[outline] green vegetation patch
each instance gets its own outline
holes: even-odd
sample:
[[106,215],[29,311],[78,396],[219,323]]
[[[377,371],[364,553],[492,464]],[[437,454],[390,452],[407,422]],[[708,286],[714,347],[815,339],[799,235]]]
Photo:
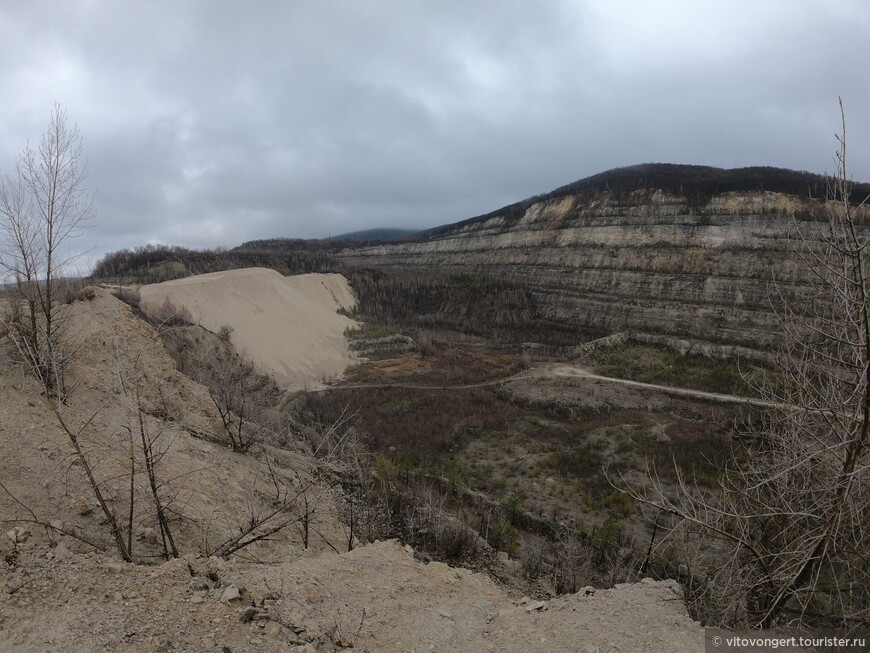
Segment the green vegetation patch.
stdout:
[[547,455],[542,462],[543,471],[556,474],[563,477],[587,478],[600,472],[605,461],[600,445],[592,442],[586,442],[573,446],[565,446]]
[[602,375],[647,383],[680,387],[723,394],[754,395],[752,388],[746,383],[736,362],[697,356],[684,356],[663,347],[633,343],[629,343],[621,347],[596,351],[592,356],[595,372]]
[[390,325],[374,324],[366,324],[359,328],[352,329],[350,328],[345,329],[344,336],[350,340],[357,340],[374,339],[386,337],[393,335],[397,333],[396,328]]

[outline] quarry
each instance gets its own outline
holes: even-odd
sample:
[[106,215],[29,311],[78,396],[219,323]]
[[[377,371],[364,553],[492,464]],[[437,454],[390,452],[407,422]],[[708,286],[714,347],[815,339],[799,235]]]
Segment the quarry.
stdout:
[[[152,247],[108,255],[87,280],[67,286],[52,318],[64,328],[63,375],[47,385],[22,356],[11,316],[4,323],[0,392],[0,507],[5,527],[0,542],[0,649],[19,651],[584,651],[700,651],[712,632],[704,626],[747,627],[765,621],[746,604],[721,602],[728,539],[697,535],[688,516],[729,494],[733,471],[770,452],[751,439],[749,427],[778,414],[791,420],[799,401],[787,393],[778,344],[784,341],[782,306],[800,306],[816,296],[813,275],[792,247],[793,235],[837,215],[838,205],[783,191],[718,190],[705,196],[663,188],[578,185],[397,242],[261,241],[214,253]],[[828,596],[806,605],[795,588],[789,601],[771,598],[781,628],[800,607],[809,623],[821,623]],[[5,316],[29,296],[7,288],[3,298]],[[866,212],[860,207],[849,224],[865,238]],[[859,451],[851,474],[863,474],[866,451]],[[712,502],[682,503],[695,490]],[[850,601],[860,617],[865,607],[857,593]]]

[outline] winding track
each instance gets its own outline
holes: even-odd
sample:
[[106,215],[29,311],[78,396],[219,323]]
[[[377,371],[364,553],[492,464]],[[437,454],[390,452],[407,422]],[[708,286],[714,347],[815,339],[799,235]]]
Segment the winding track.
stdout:
[[327,386],[311,392],[323,392],[336,389],[366,389],[393,388],[423,390],[458,390],[497,386],[514,381],[525,380],[532,381],[536,380],[543,381],[563,379],[589,380],[623,385],[658,391],[669,394],[728,403],[741,404],[760,407],[782,407],[779,404],[762,399],[675,387],[604,376],[596,374],[585,368],[568,363],[546,363],[507,377],[478,383],[454,385],[425,385],[401,383],[353,384]]

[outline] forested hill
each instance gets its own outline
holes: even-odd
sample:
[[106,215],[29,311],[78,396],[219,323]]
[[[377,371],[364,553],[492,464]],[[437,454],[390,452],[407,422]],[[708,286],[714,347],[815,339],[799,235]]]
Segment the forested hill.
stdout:
[[330,238],[342,241],[393,241],[405,239],[417,232],[414,230],[395,228],[376,228],[339,234]]
[[[684,198],[689,206],[702,206],[715,196],[729,192],[769,191],[805,198],[824,198],[828,192],[828,180],[826,176],[809,172],[762,166],[726,169],[707,166],[658,163],[649,163],[613,169],[567,184],[549,192],[531,197],[490,212],[455,223],[443,225],[418,233],[414,240],[421,241],[440,236],[453,230],[486,221],[496,216],[503,217],[509,225],[520,219],[532,205],[543,201],[576,195],[580,201],[587,200],[604,190],[617,198],[626,196],[633,191],[644,189],[656,189],[675,196]],[[870,183],[855,183],[852,188],[852,200],[862,201],[870,195]]]
[[[150,245],[109,253],[95,267],[94,276],[101,278],[121,278],[133,281],[150,282],[224,269],[253,266],[273,267],[284,273],[338,271],[334,255],[345,249],[357,249],[404,241],[425,242],[499,216],[507,228],[516,223],[533,205],[550,200],[571,196],[583,203],[605,191],[611,199],[625,198],[634,191],[656,189],[675,197],[683,197],[687,207],[700,207],[717,195],[729,192],[769,191],[805,198],[826,196],[827,182],[823,175],[771,167],[755,167],[724,169],[706,166],[669,164],[643,164],[610,170],[571,183],[546,193],[528,198],[489,213],[416,233],[399,229],[371,229],[341,235],[326,239],[303,239],[284,237],[248,241],[228,250],[196,250],[175,246]],[[870,184],[860,183],[853,186],[853,198],[862,200],[870,194]]]

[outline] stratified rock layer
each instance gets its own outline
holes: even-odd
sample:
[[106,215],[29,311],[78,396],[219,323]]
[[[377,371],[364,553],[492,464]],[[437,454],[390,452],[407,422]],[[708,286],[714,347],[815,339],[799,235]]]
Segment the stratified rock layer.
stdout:
[[508,212],[431,231],[426,240],[343,252],[348,263],[481,274],[517,279],[529,285],[541,320],[577,331],[608,333],[623,329],[763,350],[779,337],[776,316],[770,307],[782,297],[793,302],[806,295],[809,278],[806,263],[794,252],[799,233],[814,234],[827,212],[836,207],[776,192],[730,192],[717,195],[701,206],[691,206],[686,199],[651,189],[617,194],[606,191],[588,195],[568,195],[531,204],[522,217],[512,219]]

